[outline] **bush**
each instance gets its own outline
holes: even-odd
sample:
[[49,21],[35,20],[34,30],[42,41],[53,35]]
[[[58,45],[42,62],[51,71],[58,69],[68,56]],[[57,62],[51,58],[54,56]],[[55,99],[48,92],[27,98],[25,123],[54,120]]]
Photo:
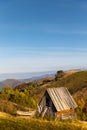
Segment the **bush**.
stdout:
[[60,70],[56,72],[58,73],[55,75],[55,79],[56,81],[60,79],[64,76],[64,71]]
[[13,115],[16,114],[16,108],[14,104],[8,101],[4,100],[0,100],[0,111],[8,113]]

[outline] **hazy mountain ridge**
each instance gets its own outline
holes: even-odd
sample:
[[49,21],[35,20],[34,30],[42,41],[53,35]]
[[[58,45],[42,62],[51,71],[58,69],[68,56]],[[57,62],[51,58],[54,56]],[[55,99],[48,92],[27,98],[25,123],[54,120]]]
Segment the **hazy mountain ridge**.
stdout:
[[19,73],[14,73],[4,74],[0,74],[0,81],[2,81],[8,79],[15,79],[20,80],[25,79],[29,79],[33,77],[39,77],[43,75],[48,75],[55,74],[57,72],[55,71],[46,71],[42,72],[33,72]]
[[54,77],[55,74],[46,74],[44,75],[33,77],[26,79],[21,80],[21,81],[28,82],[40,80],[44,80],[42,79],[49,77]]
[[10,86],[14,88],[16,86],[23,83],[35,81],[39,80],[43,80],[45,78],[50,77],[54,77],[55,74],[43,74],[45,75],[37,76],[25,79],[18,79],[20,80],[16,79],[8,79],[4,80],[1,82],[0,83],[0,88],[2,88],[6,86]]

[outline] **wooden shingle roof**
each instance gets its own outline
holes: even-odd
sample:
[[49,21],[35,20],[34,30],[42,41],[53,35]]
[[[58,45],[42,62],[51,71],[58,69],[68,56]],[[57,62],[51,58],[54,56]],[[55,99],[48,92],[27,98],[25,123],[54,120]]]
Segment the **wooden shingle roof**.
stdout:
[[71,108],[76,108],[77,106],[76,102],[74,100],[69,92],[67,88],[63,87],[59,87],[61,88],[48,88],[47,91],[55,107],[57,111],[61,111],[70,109]]

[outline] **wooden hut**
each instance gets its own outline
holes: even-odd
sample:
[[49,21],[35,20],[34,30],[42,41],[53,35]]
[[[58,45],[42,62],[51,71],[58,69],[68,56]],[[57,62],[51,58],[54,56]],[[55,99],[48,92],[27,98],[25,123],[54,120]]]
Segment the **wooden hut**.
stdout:
[[77,106],[76,102],[74,100],[69,92],[67,88],[63,87],[58,87],[60,88],[48,88],[45,92],[43,96],[38,105],[38,111],[41,116],[44,117],[45,114],[50,115],[58,119],[66,119],[72,117],[75,113],[75,109]]

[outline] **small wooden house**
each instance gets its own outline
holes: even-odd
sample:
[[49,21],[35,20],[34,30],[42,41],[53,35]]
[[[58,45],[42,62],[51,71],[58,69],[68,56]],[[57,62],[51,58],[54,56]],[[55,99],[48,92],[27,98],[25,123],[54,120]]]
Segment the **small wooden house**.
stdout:
[[72,117],[75,113],[75,109],[77,106],[76,102],[74,100],[69,92],[67,88],[63,87],[59,87],[61,88],[48,88],[45,92],[43,96],[38,105],[38,109],[39,115],[41,115],[43,118],[45,114],[50,115],[58,119],[66,119]]

